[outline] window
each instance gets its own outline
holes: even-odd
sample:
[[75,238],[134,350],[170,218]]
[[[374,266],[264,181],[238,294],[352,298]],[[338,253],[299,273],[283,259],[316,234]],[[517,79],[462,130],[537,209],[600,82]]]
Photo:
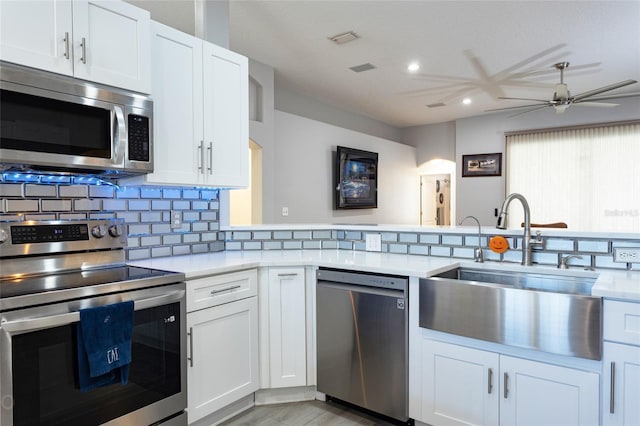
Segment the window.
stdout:
[[[526,197],[530,206],[532,223],[566,222],[570,230],[601,232],[640,232],[640,130],[640,123],[636,122],[584,128],[561,129],[534,133],[512,134],[506,136],[507,193],[518,192]],[[520,206],[514,202],[510,208],[510,226],[514,227],[522,221],[523,215]]]

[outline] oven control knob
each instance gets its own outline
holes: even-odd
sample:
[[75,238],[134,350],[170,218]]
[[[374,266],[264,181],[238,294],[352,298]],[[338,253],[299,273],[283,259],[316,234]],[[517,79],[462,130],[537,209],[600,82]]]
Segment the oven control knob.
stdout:
[[123,231],[123,226],[120,224],[114,224],[116,225],[111,225],[108,230],[110,235],[115,238],[116,238],[122,235]]
[[6,230],[4,229],[0,229],[0,244],[4,243],[8,238],[8,234]]
[[106,225],[97,225],[92,228],[91,232],[94,237],[98,238],[102,238],[106,235],[107,231],[107,229]]

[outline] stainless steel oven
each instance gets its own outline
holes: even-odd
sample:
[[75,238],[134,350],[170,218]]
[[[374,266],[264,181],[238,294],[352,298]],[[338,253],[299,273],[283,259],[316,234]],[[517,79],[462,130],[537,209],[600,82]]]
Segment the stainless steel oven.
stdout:
[[58,172],[81,172],[115,178],[134,174],[149,173],[153,171],[152,102],[148,96],[99,85],[67,77],[6,63],[0,61],[0,107],[2,111],[0,142],[0,156],[3,170]]
[[[184,274],[127,266],[123,262],[123,223],[117,220],[69,222],[25,222],[0,224],[0,265],[2,273],[0,284],[0,423],[5,426],[32,425],[102,425],[186,425],[186,320]],[[128,382],[124,384],[116,383],[86,391],[80,390],[78,378],[77,331],[80,310],[126,301],[134,301],[134,316]],[[88,247],[86,251],[79,250],[82,245]]]

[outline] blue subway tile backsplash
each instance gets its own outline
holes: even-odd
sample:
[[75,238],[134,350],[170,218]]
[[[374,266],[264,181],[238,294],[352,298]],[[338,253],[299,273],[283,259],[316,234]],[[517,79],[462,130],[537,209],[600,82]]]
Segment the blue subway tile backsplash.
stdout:
[[[104,218],[122,218],[126,221],[128,236],[127,259],[133,260],[210,251],[223,251],[225,243],[219,230],[218,216],[218,190],[189,188],[137,187],[120,187],[97,180],[80,177],[19,176],[4,174],[0,179],[0,220],[9,221],[38,220],[80,220]],[[184,219],[183,227],[171,230],[169,213],[171,209],[181,211]]]
[[[331,229],[335,227],[306,229],[300,226],[290,229],[280,226],[278,230],[256,227],[220,232],[219,214],[220,204],[218,191],[213,189],[146,187],[120,187],[95,181],[66,176],[62,177],[31,176],[20,179],[14,175],[0,175],[0,220],[7,221],[40,220],[80,220],[96,218],[123,218],[127,224],[128,239],[127,260],[133,260],[216,251],[265,250],[290,250],[311,249],[366,251],[366,234],[381,235],[382,252],[391,253],[473,259],[474,249],[479,243],[483,247],[485,260],[517,263],[521,262],[522,232],[505,236],[511,249],[502,255],[492,252],[487,248],[489,236],[484,234],[479,242],[477,234],[432,228],[402,231],[367,229],[354,225],[354,229]],[[640,238],[619,238],[614,236],[582,237],[561,236],[545,237],[545,248],[533,252],[533,263],[554,266],[563,255],[580,255],[581,259],[573,258],[569,265],[576,268],[633,269],[638,264],[614,263],[612,254],[615,247],[640,247]],[[177,229],[171,229],[171,210],[181,211],[182,225]]]

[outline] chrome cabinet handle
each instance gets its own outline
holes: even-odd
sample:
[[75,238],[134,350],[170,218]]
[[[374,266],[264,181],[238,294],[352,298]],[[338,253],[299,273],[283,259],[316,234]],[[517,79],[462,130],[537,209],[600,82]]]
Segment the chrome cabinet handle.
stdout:
[[64,56],[67,60],[70,59],[69,44],[69,33],[67,32],[65,32],[64,40],[63,40],[65,44],[65,49]]
[[190,368],[194,366],[193,357],[193,327],[190,327],[188,332],[187,334],[189,338],[189,349],[190,347],[189,355],[191,355],[187,358],[190,364]]
[[491,368],[489,368],[488,371],[488,394],[491,394],[492,392],[492,386],[493,388],[492,382],[493,376],[493,372]]
[[224,292],[233,290],[241,287],[241,285],[236,285],[234,286],[233,286],[218,290],[213,290],[209,293],[212,295],[213,295]]
[[204,157],[203,146],[203,142],[202,139],[198,147],[198,148],[200,155],[199,154],[200,160],[200,164],[199,162],[198,170],[200,170],[200,173],[204,174]]
[[80,45],[81,49],[81,57],[80,59],[83,64],[86,64],[86,39],[83,37]]
[[505,372],[504,375],[504,395],[503,395],[506,400],[508,396],[508,373]]
[[210,175],[212,174],[212,163],[213,159],[212,148],[212,142],[209,142],[208,150],[209,154],[209,160],[208,167],[207,169]]
[[609,410],[610,414],[614,414],[615,410],[615,362],[611,362],[610,367],[611,371],[610,388],[610,408]]
[[291,277],[296,276],[299,274],[297,273],[278,273],[278,277]]

